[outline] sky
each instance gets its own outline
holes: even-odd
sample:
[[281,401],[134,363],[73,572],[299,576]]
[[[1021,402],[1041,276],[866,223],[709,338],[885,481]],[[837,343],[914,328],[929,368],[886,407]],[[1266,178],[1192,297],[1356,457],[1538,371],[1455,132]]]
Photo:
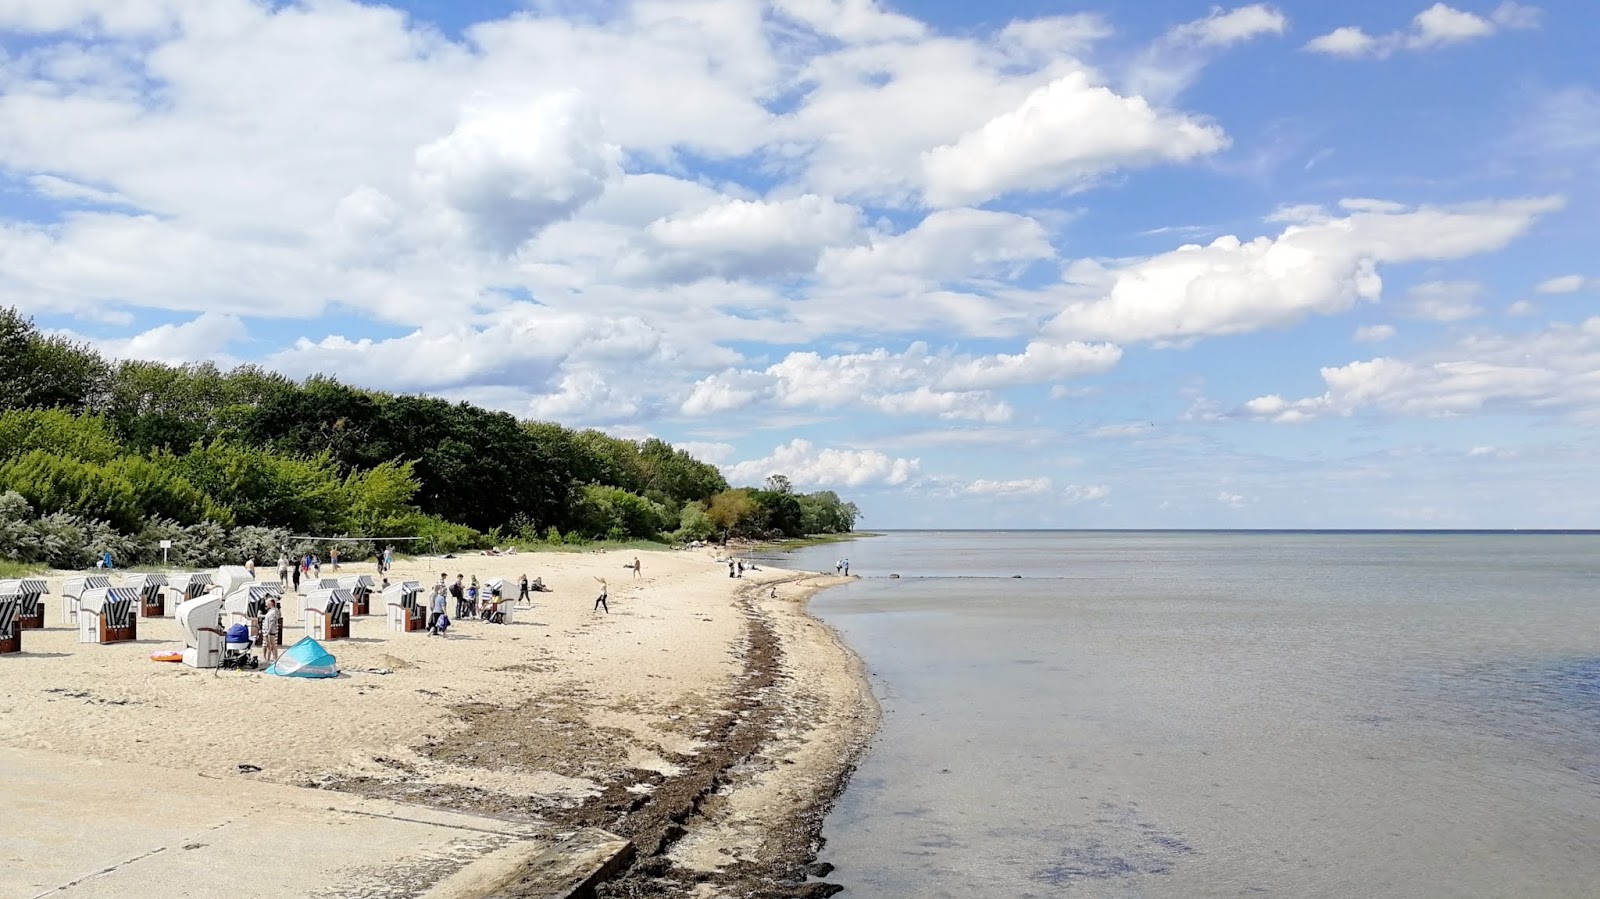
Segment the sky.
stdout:
[[1114,4],[843,0],[416,0],[386,4],[327,0],[0,0],[0,301],[115,358],[262,365],[299,378],[322,372],[363,387],[446,396],[536,419],[679,443],[745,485],[782,471],[801,490],[834,489],[861,505],[864,527],[1600,528],[1600,206],[1600,3],[1363,0],[1218,6],[1185,0]]

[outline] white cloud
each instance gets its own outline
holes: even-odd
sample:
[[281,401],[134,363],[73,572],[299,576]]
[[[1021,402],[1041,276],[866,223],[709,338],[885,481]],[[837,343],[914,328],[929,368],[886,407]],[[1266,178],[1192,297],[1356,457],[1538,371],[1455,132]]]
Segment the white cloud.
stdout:
[[885,10],[877,0],[774,0],[773,4],[778,12],[824,35],[848,42],[863,42],[921,38],[926,32],[925,26],[917,20]]
[[416,149],[415,185],[418,192],[458,214],[466,228],[494,251],[509,252],[553,222],[564,219],[600,196],[608,182],[620,175],[620,148],[605,141],[598,117],[579,92],[569,91],[518,104],[487,103],[466,108],[457,127],[448,135]]
[[1459,206],[1410,209],[1365,201],[1345,201],[1346,217],[1334,218],[1320,210],[1302,208],[1279,213],[1293,222],[1276,238],[1260,237],[1248,242],[1226,235],[1205,246],[1191,245],[1141,261],[1077,262],[1067,270],[1067,278],[1101,298],[1070,303],[1045,330],[1051,336],[1078,339],[1183,341],[1205,336],[1243,333],[1291,324],[1311,314],[1346,312],[1359,301],[1376,301],[1381,293],[1379,264],[1454,259],[1498,249],[1526,231],[1539,216],[1563,205],[1558,197]]
[[777,447],[766,457],[723,467],[726,477],[734,484],[762,484],[771,474],[785,474],[796,487],[861,487],[873,485],[897,486],[909,482],[921,466],[919,459],[895,458],[874,450],[853,450],[819,447],[807,440],[797,438],[788,444]]
[[1356,26],[1344,26],[1312,39],[1304,49],[1330,55],[1350,57],[1371,56],[1382,58],[1401,50],[1419,51],[1488,37],[1504,29],[1520,30],[1538,28],[1541,13],[1537,8],[1504,1],[1488,18],[1451,7],[1441,1],[1416,14],[1407,30],[1374,37]]
[[1519,300],[1509,305],[1505,311],[1505,316],[1513,318],[1525,318],[1535,316],[1539,311],[1539,306],[1531,301],[1523,300]]
[[1539,331],[1522,334],[1479,333],[1414,360],[1381,357],[1320,370],[1327,389],[1323,394],[1294,401],[1272,394],[1248,401],[1241,411],[1245,416],[1293,424],[1325,416],[1349,416],[1365,410],[1405,416],[1444,417],[1487,411],[1527,414],[1569,415],[1584,420],[1600,419],[1600,317],[1591,318],[1578,325],[1554,323]]
[[1281,12],[1265,4],[1255,4],[1230,10],[1215,8],[1204,18],[1176,27],[1170,35],[1174,40],[1189,41],[1208,46],[1226,46],[1267,34],[1280,35],[1287,29],[1288,20]]
[[1401,305],[1401,313],[1408,317],[1444,323],[1455,322],[1479,316],[1484,311],[1480,303],[1486,292],[1482,284],[1470,281],[1431,281],[1413,286],[1407,293],[1406,299]]
[[919,282],[949,283],[987,275],[1004,277],[1007,270],[1038,260],[1052,259],[1055,252],[1043,227],[1036,220],[1022,215],[965,208],[934,211],[909,231],[892,235],[874,234],[867,245],[830,249],[824,253],[818,272],[827,281],[837,283]]
[[1381,342],[1391,339],[1397,335],[1396,327],[1386,324],[1366,326],[1358,328],[1353,336],[1354,341],[1364,343],[1374,343]]
[[1587,279],[1581,275],[1568,275],[1551,278],[1537,285],[1536,290],[1541,293],[1550,294],[1561,294],[1577,292],[1597,279]]
[[1001,421],[1010,418],[1011,408],[988,393],[992,389],[1068,378],[1110,370],[1120,359],[1121,349],[1108,344],[1031,342],[1021,353],[980,356],[931,352],[924,343],[915,343],[899,354],[881,348],[868,353],[823,356],[814,352],[796,352],[763,370],[730,370],[699,380],[681,408],[688,415],[718,414],[758,404],[829,409],[855,405],[895,415],[921,414],[950,419]]
[[1166,162],[1181,162],[1225,148],[1228,139],[1219,127],[1195,117],[1159,112],[1141,97],[1121,97],[1108,88],[1094,83],[1086,71],[1073,71],[1034,91],[1015,109],[998,116],[953,142],[924,152],[922,159],[928,201],[938,205],[960,205],[982,202],[1013,191],[1068,190],[1085,188],[1101,175],[1117,169]]
[[860,209],[812,193],[791,199],[775,201],[749,201],[731,198],[710,207],[656,220],[644,228],[637,255],[623,260],[619,267],[630,276],[687,280],[715,277],[756,280],[781,275],[811,273],[826,248],[853,243],[860,228]]
[[[178,365],[201,361],[214,361],[226,366],[236,361],[228,351],[229,346],[248,337],[247,329],[241,319],[231,314],[205,313],[187,322],[156,326],[127,338],[93,341],[97,349],[115,359],[146,360]],[[83,340],[82,336],[68,332],[64,335],[76,340]]]
[[1230,508],[1241,508],[1245,505],[1246,497],[1240,494],[1236,494],[1223,491],[1217,494],[1216,501],[1221,504]]
[[952,492],[958,496],[999,497],[1013,497],[1038,495],[1050,492],[1052,488],[1052,480],[1046,477],[1028,479],[998,480],[980,479],[958,485]]
[[1089,485],[1069,485],[1062,489],[1060,494],[1062,501],[1069,505],[1074,505],[1098,501],[1109,497],[1111,493],[1111,488],[1105,485],[1093,484]]

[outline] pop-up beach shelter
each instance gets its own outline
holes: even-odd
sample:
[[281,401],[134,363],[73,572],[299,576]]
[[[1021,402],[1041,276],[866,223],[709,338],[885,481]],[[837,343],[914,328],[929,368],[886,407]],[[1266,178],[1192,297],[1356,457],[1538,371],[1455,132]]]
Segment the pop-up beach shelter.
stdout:
[[306,637],[284,650],[277,661],[265,671],[269,674],[291,677],[320,678],[336,677],[338,673],[336,659],[317,641],[310,637]]

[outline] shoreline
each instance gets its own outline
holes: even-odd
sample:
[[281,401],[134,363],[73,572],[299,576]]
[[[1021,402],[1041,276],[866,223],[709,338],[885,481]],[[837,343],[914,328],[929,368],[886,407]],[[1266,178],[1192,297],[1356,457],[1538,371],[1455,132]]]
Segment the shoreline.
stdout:
[[[709,551],[615,552],[397,560],[392,577],[432,582],[442,570],[514,578],[521,567],[555,587],[508,626],[463,622],[445,639],[388,632],[380,616],[352,619],[352,639],[329,643],[345,673],[331,681],[295,681],[252,673],[202,671],[148,661],[147,654],[179,633],[171,618],[141,619],[138,643],[84,645],[60,620],[61,572],[52,573],[45,631],[25,631],[23,655],[0,656],[0,674],[12,689],[0,701],[0,749],[52,770],[59,755],[117,765],[153,765],[222,782],[254,781],[263,792],[319,790],[351,797],[348,802],[430,809],[530,827],[527,846],[576,829],[603,827],[634,841],[637,860],[594,892],[599,896],[821,896],[840,889],[805,877],[819,847],[820,826],[877,727],[878,708],[860,658],[806,607],[814,593],[847,580],[817,573],[762,569],[723,584],[724,568]],[[42,859],[8,874],[26,896],[60,885]],[[76,794],[45,814],[75,837],[72,822],[97,816]],[[613,581],[611,615],[590,611],[595,577]],[[438,863],[438,876],[453,876],[474,860],[460,848]],[[433,895],[424,881],[387,886],[395,897]],[[132,829],[103,848],[113,856],[146,838]],[[636,582],[621,567],[635,555],[645,560],[646,577]],[[543,895],[531,881],[523,892],[497,887],[496,895]],[[370,566],[350,565],[343,573],[371,573]]]

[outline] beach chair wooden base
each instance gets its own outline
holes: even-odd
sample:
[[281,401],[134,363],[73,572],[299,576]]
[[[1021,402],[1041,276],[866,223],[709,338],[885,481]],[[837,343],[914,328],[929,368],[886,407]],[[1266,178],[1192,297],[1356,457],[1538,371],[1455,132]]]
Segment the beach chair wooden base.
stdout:
[[18,653],[22,651],[22,628],[14,623],[10,628],[0,634],[0,654]]
[[37,614],[19,616],[17,620],[17,626],[21,629],[42,629],[45,627],[44,614],[41,607]]
[[352,599],[351,604],[350,614],[354,616],[365,616],[371,614],[369,600],[363,599]]
[[98,643],[105,644],[120,642],[133,641],[137,639],[137,618],[130,617],[126,627],[112,627],[102,620],[98,627]]
[[157,596],[156,597],[143,599],[140,606],[140,616],[146,618],[165,617],[165,603],[163,597]]

